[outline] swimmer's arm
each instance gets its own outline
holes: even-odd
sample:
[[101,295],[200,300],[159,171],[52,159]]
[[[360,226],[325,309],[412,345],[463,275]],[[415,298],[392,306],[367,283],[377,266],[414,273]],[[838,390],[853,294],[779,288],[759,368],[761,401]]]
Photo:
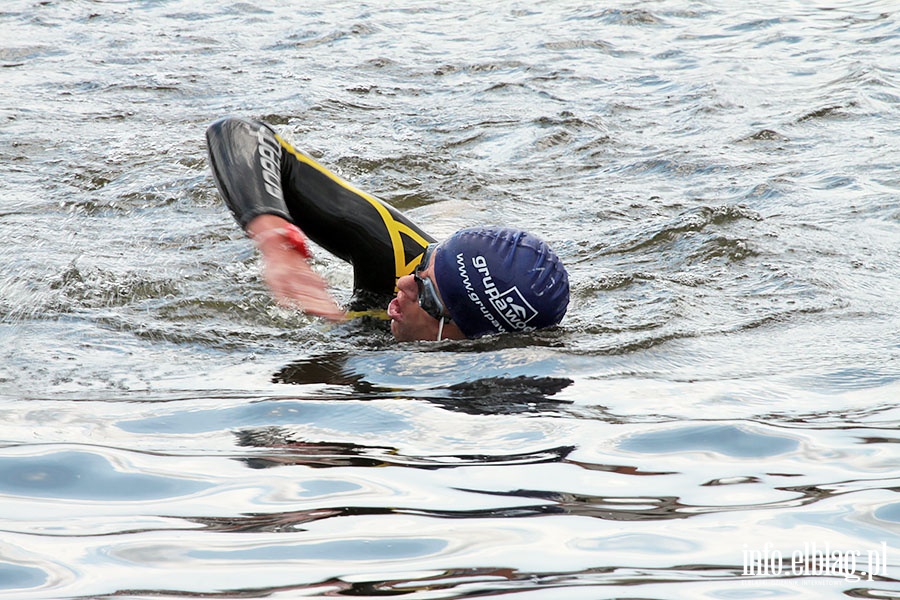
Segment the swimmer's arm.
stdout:
[[284,199],[280,181],[282,151],[272,130],[260,122],[234,118],[224,118],[213,123],[207,130],[207,143],[211,167],[217,187],[236,220],[255,242],[263,258],[263,276],[278,304],[331,320],[343,320],[345,315],[328,292],[327,284],[311,267],[307,259],[308,254],[290,243],[290,238],[283,234],[294,226]]
[[300,310],[305,313],[335,321],[345,320],[346,314],[337,304],[329,292],[326,281],[314,271],[308,261],[308,254],[303,247],[290,242],[285,232],[294,226],[284,218],[274,214],[263,214],[253,218],[246,227],[247,234],[254,240],[263,260],[263,277],[279,305]]
[[280,181],[282,152],[273,130],[261,122],[231,117],[227,117],[216,121],[207,128],[206,135],[209,161],[216,186],[229,209],[242,228],[246,229],[248,225],[255,217],[265,214],[277,215],[291,222],[291,216],[285,201]]

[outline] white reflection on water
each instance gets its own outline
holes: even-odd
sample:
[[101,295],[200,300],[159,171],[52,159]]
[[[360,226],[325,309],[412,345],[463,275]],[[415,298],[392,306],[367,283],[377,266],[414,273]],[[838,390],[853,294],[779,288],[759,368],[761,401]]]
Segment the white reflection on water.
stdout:
[[[394,448],[363,447],[367,435],[350,422],[341,432],[328,423],[284,424],[281,413],[271,412],[271,426],[260,427],[258,411],[247,411],[244,434],[222,429],[216,434],[250,446],[206,458],[170,454],[179,445],[191,451],[192,427],[176,433],[159,418],[160,429],[144,428],[145,444],[170,447],[168,455],[138,457],[85,447],[76,452],[44,448],[41,455],[55,457],[88,484],[113,476],[109,490],[80,500],[70,494],[64,505],[29,496],[19,504],[7,494],[4,504],[17,516],[6,529],[26,565],[35,565],[60,586],[63,571],[75,569],[79,583],[63,578],[78,594],[97,594],[93,581],[120,581],[155,590],[163,571],[167,589],[202,592],[208,579],[221,586],[252,582],[267,587],[317,586],[326,581],[382,582],[393,589],[426,584],[438,563],[455,594],[469,585],[520,588],[525,573],[541,573],[563,587],[593,584],[613,588],[635,578],[648,586],[655,580],[740,580],[742,553],[768,544],[787,553],[806,542],[861,552],[896,538],[891,518],[897,481],[876,428],[848,430],[701,422],[619,424],[562,417],[452,413],[426,402],[380,401],[377,408],[419,425],[394,438]],[[102,455],[118,456],[114,463],[159,476],[180,468],[184,479],[203,474],[206,488],[159,504],[158,489],[132,489],[126,497],[116,486],[127,486],[127,472],[116,475]],[[574,443],[556,454],[535,452],[549,441]],[[175,416],[190,401],[157,403],[156,408]],[[47,472],[44,463],[19,462],[22,474]],[[9,581],[30,581],[38,593],[36,572],[25,569]],[[490,455],[517,449],[523,462],[516,465],[510,455],[495,463]],[[544,432],[539,436],[511,436],[517,425]],[[444,454],[449,446],[458,452],[467,446],[481,457]],[[506,569],[507,579],[487,574],[486,566]],[[149,518],[147,507],[163,508],[165,517]],[[99,409],[121,410],[118,403],[101,403]],[[323,402],[311,401],[310,410],[325,410]],[[239,420],[218,419],[224,425],[241,425]],[[708,565],[701,572],[683,565]],[[348,414],[338,402],[335,415]]]

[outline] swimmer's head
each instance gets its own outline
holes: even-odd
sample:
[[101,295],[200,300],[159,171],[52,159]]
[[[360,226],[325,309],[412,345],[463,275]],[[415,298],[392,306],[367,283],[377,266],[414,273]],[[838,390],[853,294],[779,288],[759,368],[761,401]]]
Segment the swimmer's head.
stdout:
[[569,300],[569,288],[567,271],[558,257],[544,241],[529,233],[515,229],[496,226],[464,228],[438,245],[433,264],[434,277],[441,298],[452,321],[467,338],[476,338],[486,335],[509,332],[525,332],[553,326],[559,323],[565,314]]

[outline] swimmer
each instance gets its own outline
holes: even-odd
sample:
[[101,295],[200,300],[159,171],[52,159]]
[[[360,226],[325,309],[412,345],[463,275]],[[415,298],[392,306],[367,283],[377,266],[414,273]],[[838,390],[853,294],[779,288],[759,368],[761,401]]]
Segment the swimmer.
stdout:
[[[568,274],[556,254],[543,240],[522,230],[497,226],[463,228],[440,243],[391,206],[349,184],[282,139],[273,129],[259,121],[224,117],[207,128],[207,142],[212,172],[219,192],[235,218],[261,252],[264,278],[278,304],[333,321],[365,315],[390,319],[392,332],[397,341],[471,339],[494,334],[532,331],[557,325],[565,314],[569,298]],[[307,238],[353,266],[354,282],[353,296],[346,310],[339,307],[329,292],[327,283],[310,265]]]

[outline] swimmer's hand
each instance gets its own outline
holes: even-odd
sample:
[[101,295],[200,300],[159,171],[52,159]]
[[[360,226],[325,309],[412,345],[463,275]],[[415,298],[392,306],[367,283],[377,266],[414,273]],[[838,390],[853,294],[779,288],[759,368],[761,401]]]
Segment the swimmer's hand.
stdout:
[[246,230],[262,254],[264,266],[263,276],[276,301],[280,306],[297,310],[333,321],[342,321],[347,318],[346,314],[338,305],[328,290],[327,282],[313,270],[308,260],[310,255],[305,243],[305,239],[299,229],[282,218],[274,215],[261,215],[251,221]]

